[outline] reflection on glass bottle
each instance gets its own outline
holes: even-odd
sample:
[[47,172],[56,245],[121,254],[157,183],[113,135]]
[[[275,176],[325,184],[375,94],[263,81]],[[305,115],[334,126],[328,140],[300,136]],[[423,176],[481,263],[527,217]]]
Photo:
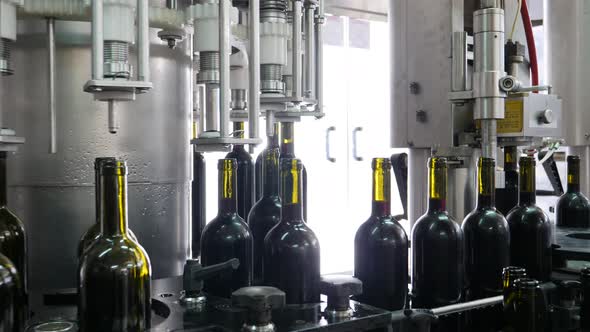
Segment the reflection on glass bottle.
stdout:
[[240,264],[237,270],[225,272],[216,277],[204,281],[204,290],[207,294],[230,299],[232,292],[240,288],[250,286],[252,281],[252,259],[253,243],[251,231],[248,226],[238,214],[237,204],[236,179],[237,163],[235,159],[221,159],[218,163],[219,179],[218,186],[219,206],[218,215],[204,228],[201,240],[201,262],[204,267],[225,262],[233,258],[239,259]]
[[[293,122],[285,122],[281,124],[281,153],[280,158],[281,160],[288,159],[296,159],[295,155],[294,124]],[[307,220],[307,187],[307,171],[302,162],[302,196],[303,216],[303,220]]]
[[[234,143],[232,151],[226,155],[226,159],[235,159],[237,162],[237,187],[238,213],[242,219],[246,220],[254,202],[255,194],[254,189],[254,166],[252,158],[243,145]],[[246,137],[244,133],[245,129],[244,122],[234,122],[234,130],[236,133],[235,137],[242,138]]]
[[200,244],[202,233],[206,223],[206,172],[205,159],[202,153],[198,152],[193,152],[193,170],[192,193],[192,258],[198,258],[200,254]]
[[514,322],[515,331],[522,332],[540,332],[545,331],[545,319],[547,312],[544,296],[537,280],[524,278],[526,279],[520,279],[516,282],[517,286],[517,297],[515,303],[515,324]]
[[15,266],[23,286],[22,288],[26,304],[27,290],[28,270],[27,257],[27,243],[24,225],[20,219],[12,212],[7,208],[7,156],[6,152],[0,152],[0,253],[6,256]]
[[266,149],[261,153],[263,161],[263,181],[264,185],[263,196],[253,207],[248,218],[248,224],[252,232],[254,244],[254,249],[253,253],[254,257],[253,282],[254,285],[262,285],[264,279],[263,274],[264,239],[270,230],[277,225],[281,217],[281,201],[279,195],[279,147],[272,149]]
[[280,184],[282,207],[282,214],[281,221],[270,231],[265,239],[264,274],[264,284],[281,289],[286,293],[286,304],[318,303],[320,299],[320,252],[319,241],[314,233],[306,224],[303,218],[302,195],[302,163],[297,159],[282,159],[280,165]]
[[368,220],[361,225],[357,231],[355,238],[355,261],[354,276],[363,282],[363,294],[356,297],[360,302],[389,310],[399,310],[404,307],[407,295],[408,275],[408,238],[402,226],[391,216],[391,161],[387,158],[374,158],[372,164],[373,171],[372,212]]
[[519,202],[518,206],[513,209],[507,217],[511,235],[511,264],[525,268],[530,277],[542,281],[549,281],[552,263],[551,249],[551,226],[549,218],[543,210],[536,205],[535,162],[534,157],[521,157],[519,162],[520,166],[520,187]]
[[556,222],[558,227],[575,227],[586,228],[590,227],[590,203],[587,197],[580,191],[580,158],[577,156],[567,156],[567,192],[562,195],[557,202],[556,215]]
[[[431,308],[453,304],[461,301],[464,284],[464,239],[462,230],[449,214],[446,209],[447,185],[447,162],[445,158],[433,157],[428,160],[429,172],[429,196],[427,212],[417,220],[413,227],[412,234],[412,305],[416,308]],[[457,331],[461,329],[460,320],[455,315],[441,318],[434,331]]]
[[279,136],[280,124],[275,122],[273,136],[268,136],[268,143],[266,148],[257,156],[255,164],[255,173],[256,201],[259,201],[263,194],[264,177],[263,172],[263,158],[264,152],[270,150],[275,149],[279,149],[280,154]]
[[516,283],[517,280],[526,278],[526,272],[524,268],[512,266],[503,269],[502,275],[503,299],[503,309],[502,332],[516,332],[516,327],[514,326],[515,320],[515,304],[518,293]]
[[11,261],[5,256],[0,253],[0,331],[5,332],[18,332],[23,331],[25,320],[25,309],[22,285],[17,270]]
[[149,259],[144,249],[137,243],[129,238],[127,222],[127,168],[124,161],[110,161],[102,164],[100,171],[100,213],[101,235],[85,253],[79,264],[79,313],[80,327],[82,332],[127,331],[143,331],[150,327],[151,307],[151,268]]
[[497,208],[505,217],[518,203],[519,181],[518,176],[519,178],[517,163],[518,159],[516,146],[506,146],[504,149],[504,160],[505,182],[505,188],[497,189],[498,198],[497,201]]
[[[100,168],[103,163],[116,161],[116,158],[112,157],[103,157],[95,159],[94,167],[95,171],[95,222],[86,232],[81,238],[79,242],[77,252],[79,260],[86,250],[97,240],[101,233],[100,216],[101,207],[100,206],[101,201],[100,196]],[[138,242],[133,232],[129,229],[128,232],[128,236],[132,241]]]

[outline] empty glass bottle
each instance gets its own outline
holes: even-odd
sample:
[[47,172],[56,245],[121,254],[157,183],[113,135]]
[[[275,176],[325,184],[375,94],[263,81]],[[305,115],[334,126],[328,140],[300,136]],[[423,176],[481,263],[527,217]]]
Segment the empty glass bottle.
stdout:
[[526,278],[526,270],[523,268],[514,266],[510,266],[503,269],[502,275],[503,299],[503,309],[502,330],[504,332],[516,332],[516,327],[514,326],[515,320],[515,304],[518,294],[516,285],[516,281],[520,279]]
[[252,281],[252,262],[253,243],[252,234],[248,226],[238,214],[238,207],[236,185],[236,172],[238,168],[236,159],[221,159],[218,163],[219,178],[218,187],[219,207],[217,216],[205,226],[201,240],[201,262],[204,267],[225,262],[233,258],[239,259],[240,264],[237,270],[223,272],[218,276],[204,281],[204,290],[207,294],[226,298],[230,298],[233,291],[243,287],[250,286]]
[[271,149],[267,149],[262,152],[263,166],[263,172],[264,177],[263,182],[263,196],[253,207],[248,218],[248,224],[252,232],[254,244],[253,256],[254,258],[253,285],[262,285],[264,279],[263,274],[264,240],[269,231],[278,224],[281,218],[281,202],[279,194],[279,147]]
[[511,264],[525,268],[529,277],[542,281],[549,281],[551,272],[552,262],[552,232],[549,218],[545,212],[536,205],[535,162],[534,157],[521,157],[519,162],[520,166],[520,187],[519,202],[518,206],[513,209],[507,217],[510,229],[511,245]]
[[281,221],[269,232],[265,239],[264,274],[264,284],[281,289],[286,293],[286,304],[316,303],[320,301],[320,251],[319,242],[313,231],[308,227],[303,218],[302,195],[302,163],[296,159],[282,159],[280,165],[282,213]]
[[515,322],[515,331],[522,332],[540,332],[545,331],[545,325],[547,313],[547,308],[542,291],[537,280],[524,278],[526,279],[520,279],[516,282],[517,288],[517,297],[515,303],[515,312],[514,316]]
[[[95,171],[95,222],[86,232],[81,238],[79,242],[77,251],[79,260],[85,251],[97,240],[101,233],[100,216],[101,210],[100,203],[101,205],[100,190],[100,168],[103,163],[116,161],[116,158],[112,157],[101,157],[95,159],[94,167]],[[137,242],[137,239],[131,230],[129,228],[128,233],[128,237],[132,240]]]
[[19,278],[18,272],[12,262],[5,256],[0,253],[0,331],[5,332],[20,332],[24,330],[25,316],[25,305],[24,303],[22,284]]
[[391,214],[391,161],[387,158],[375,158],[372,163],[373,175],[372,206],[372,213],[368,220],[362,224],[356,232],[355,241],[355,261],[354,276],[363,282],[363,290],[362,295],[356,297],[360,302],[389,310],[399,310],[403,308],[406,301],[408,281],[408,238],[403,228]]
[[[235,159],[237,162],[237,186],[238,214],[242,219],[247,220],[249,212],[253,205],[255,197],[254,172],[254,164],[251,156],[245,149],[244,145],[240,144],[234,144],[232,151],[226,155],[226,159]],[[244,138],[245,129],[244,122],[234,122],[234,130],[236,133],[236,137]]]
[[142,247],[128,237],[127,214],[127,168],[124,161],[109,161],[103,163],[100,169],[100,211],[101,235],[91,247],[84,254],[79,264],[79,302],[78,311],[81,332],[94,332],[115,331],[120,332],[143,331],[150,327],[151,309],[151,267],[148,255]]
[[567,192],[562,195],[557,202],[556,211],[556,224],[560,227],[575,227],[586,228],[590,227],[590,202],[586,196],[580,191],[580,158],[577,156],[567,156]]

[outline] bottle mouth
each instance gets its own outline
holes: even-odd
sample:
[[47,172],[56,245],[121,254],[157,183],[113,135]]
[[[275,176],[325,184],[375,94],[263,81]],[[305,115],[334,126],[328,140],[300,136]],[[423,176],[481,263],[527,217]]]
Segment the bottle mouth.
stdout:
[[590,277],[590,267],[585,267],[581,269],[581,275],[584,277]]
[[97,159],[96,157],[94,164],[95,170],[99,170],[105,162],[112,162],[116,161],[116,158],[114,157],[98,157]]
[[447,159],[443,157],[431,157],[430,159],[429,157],[428,164],[429,168],[434,169],[438,169],[447,168]]
[[504,274],[508,273],[513,274],[526,274],[526,272],[525,268],[520,267],[516,266],[508,266],[503,269],[503,272]]
[[392,167],[391,160],[388,158],[373,158],[372,163],[372,168],[373,170],[382,169],[389,169]]
[[480,157],[478,161],[478,166],[481,167],[495,167],[495,163],[494,159],[490,158],[488,158]]
[[223,159],[220,159],[218,162],[218,170],[223,171],[228,170],[232,170],[237,168],[237,160],[234,158],[227,158]]
[[571,155],[567,157],[567,161],[568,163],[571,162],[579,162],[581,160],[579,156],[575,155]]
[[100,169],[100,174],[103,175],[127,175],[127,169],[126,162],[122,160],[118,160],[114,159],[112,160],[108,160],[103,162]]
[[520,289],[530,289],[535,288],[539,286],[539,281],[538,281],[534,279],[526,278],[522,278],[515,281],[516,286]]
[[522,166],[535,166],[536,164],[534,157],[526,156],[524,156],[519,158],[519,164],[522,168]]

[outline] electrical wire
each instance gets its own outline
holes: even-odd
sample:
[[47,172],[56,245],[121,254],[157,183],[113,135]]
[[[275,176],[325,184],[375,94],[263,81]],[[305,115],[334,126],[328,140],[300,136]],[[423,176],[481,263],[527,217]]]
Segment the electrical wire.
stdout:
[[531,20],[529,15],[528,6],[526,0],[522,0],[521,14],[522,16],[525,32],[531,70],[531,80],[533,86],[539,86],[539,76],[537,55],[536,48],[532,26]]
[[518,8],[516,12],[515,11],[515,15],[509,37],[510,42],[513,38],[516,27],[521,10],[522,6],[522,0],[517,0],[518,2]]

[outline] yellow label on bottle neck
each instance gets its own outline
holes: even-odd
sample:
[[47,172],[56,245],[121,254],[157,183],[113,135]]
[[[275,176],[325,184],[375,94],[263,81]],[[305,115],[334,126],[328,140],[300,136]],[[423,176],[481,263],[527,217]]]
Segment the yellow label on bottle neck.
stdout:
[[223,198],[229,199],[234,197],[233,179],[234,173],[233,160],[224,160],[223,165],[223,186],[222,190],[223,190],[222,194]]

